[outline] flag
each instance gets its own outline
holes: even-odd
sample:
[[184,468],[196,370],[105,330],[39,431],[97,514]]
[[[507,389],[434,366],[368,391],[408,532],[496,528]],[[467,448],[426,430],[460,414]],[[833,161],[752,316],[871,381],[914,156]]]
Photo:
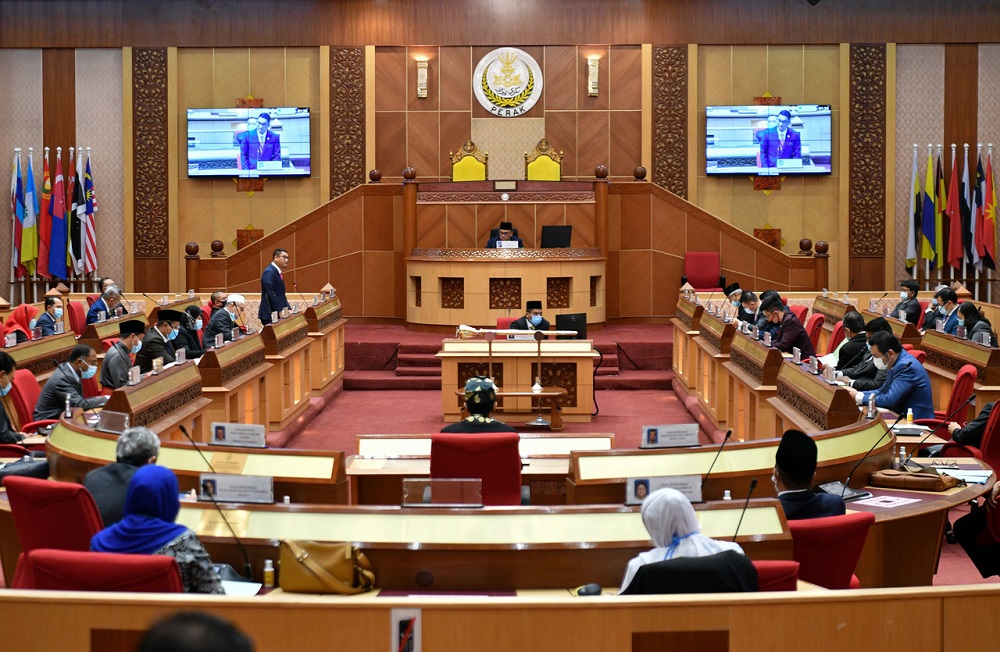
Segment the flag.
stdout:
[[66,251],[67,247],[66,228],[65,187],[63,173],[61,149],[57,149],[55,172],[55,180],[50,207],[50,216],[51,230],[48,267],[51,277],[64,280],[68,279],[66,260]]
[[917,261],[917,232],[920,219],[919,208],[921,203],[920,188],[918,177],[918,158],[916,149],[914,147],[910,189],[911,188],[908,218],[906,261],[906,266],[908,273],[913,274]]
[[982,236],[985,252],[983,259],[983,265],[990,269],[996,269],[996,226],[997,198],[993,180],[992,156],[991,152],[987,155],[986,173],[984,187],[984,218],[983,222],[984,228]]
[[69,236],[67,264],[72,266],[72,272],[78,275],[84,274],[84,241],[85,233],[83,225],[86,218],[86,203],[83,185],[81,179],[82,153],[78,152],[73,189],[71,210],[68,216],[68,232]]
[[95,212],[97,212],[97,201],[93,182],[90,156],[88,151],[84,181],[84,188],[86,207],[85,236],[86,248],[84,269],[86,273],[93,273],[97,271],[98,262],[97,253]]
[[946,263],[944,244],[944,217],[947,200],[942,159],[939,151],[937,159],[935,174],[935,189],[937,194],[935,198],[935,256],[938,268],[943,267]]
[[969,264],[974,262],[974,260],[978,260],[978,256],[974,257],[973,224],[971,206],[971,187],[969,181],[968,151],[966,147],[964,162],[964,166],[963,175],[960,184],[960,211],[964,256],[964,263]]
[[934,177],[934,166],[932,156],[929,151],[927,161],[923,202],[921,218],[922,249],[921,256],[932,263],[932,267],[936,266],[935,253],[935,200]]
[[974,264],[978,270],[982,271],[983,267],[982,258],[985,252],[982,240],[984,212],[983,211],[983,198],[984,170],[981,155],[979,153],[977,162],[976,177],[975,184],[972,189],[972,195],[973,199],[971,208],[972,216],[974,251]]
[[21,262],[30,276],[35,274],[38,251],[38,241],[37,218],[39,210],[38,201],[33,174],[33,155],[29,153],[25,194],[25,209],[21,240],[20,257]]
[[39,241],[36,273],[43,278],[51,278],[49,271],[49,250],[52,226],[51,213],[52,190],[48,154],[43,161],[43,186],[40,210],[38,216],[38,227]]
[[23,278],[27,271],[21,263],[20,254],[25,209],[24,192],[19,153],[17,153],[12,168],[11,195],[12,223],[12,267],[17,278]]
[[963,245],[958,174],[955,149],[952,149],[951,177],[947,194],[947,201],[945,212],[948,217],[949,235],[947,253],[947,262],[956,269],[961,269],[963,260]]

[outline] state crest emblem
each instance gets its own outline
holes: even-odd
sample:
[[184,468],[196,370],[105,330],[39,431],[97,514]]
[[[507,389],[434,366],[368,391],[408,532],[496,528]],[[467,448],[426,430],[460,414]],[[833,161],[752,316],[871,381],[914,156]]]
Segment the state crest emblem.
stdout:
[[473,78],[473,91],[480,104],[492,114],[501,117],[515,117],[523,114],[530,110],[541,96],[542,86],[542,74],[539,65],[528,53],[516,48],[499,48],[489,53],[481,59],[476,68]]

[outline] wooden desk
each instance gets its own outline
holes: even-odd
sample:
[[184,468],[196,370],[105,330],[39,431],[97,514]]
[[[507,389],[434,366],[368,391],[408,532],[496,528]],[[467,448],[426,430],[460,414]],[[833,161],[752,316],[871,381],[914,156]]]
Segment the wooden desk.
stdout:
[[[568,394],[567,390],[562,387],[544,387],[537,392],[531,390],[517,391],[497,391],[496,411],[504,412],[502,399],[515,399],[522,398],[537,399],[538,406],[532,410],[534,414],[539,415],[543,413],[544,409],[542,405],[543,401],[549,404],[549,430],[555,432],[561,431],[564,427],[561,414],[561,406]],[[460,408],[460,418],[464,419],[468,416],[464,390],[456,390],[455,392]],[[511,425],[519,427],[516,423]]]
[[[546,387],[564,387],[567,391],[567,398],[562,404],[562,420],[572,422],[590,422],[593,409],[593,382],[595,352],[591,340],[564,340],[546,339],[541,342],[541,384]],[[445,421],[456,422],[460,417],[460,409],[453,391],[463,388],[470,377],[488,374],[489,343],[480,339],[445,339],[437,356],[442,361],[442,410]],[[519,393],[530,389],[538,375],[538,345],[536,341],[512,340],[497,340],[492,343],[493,359],[492,372],[499,389]],[[531,415],[535,409],[530,395],[519,396],[512,401],[506,398],[502,406],[505,414]]]
[[702,314],[700,333],[694,339],[697,350],[696,390],[700,408],[719,429],[727,426],[729,398],[729,379],[723,364],[729,361],[731,344],[736,329],[734,323],[725,321],[719,316],[709,312]]
[[79,339],[79,343],[88,345],[95,349],[103,359],[102,342],[106,339],[115,338],[119,338],[119,324],[123,321],[134,319],[139,319],[145,322],[146,318],[145,312],[135,314],[126,314],[120,317],[90,324],[86,326],[83,333]]
[[67,360],[71,350],[76,343],[76,339],[72,330],[2,349],[15,360],[19,369],[27,369],[35,375],[40,387],[50,378],[57,365]]
[[829,384],[819,375],[810,374],[806,365],[796,365],[787,358],[780,367],[777,382],[777,395],[768,401],[774,409],[775,433],[783,433],[786,429],[795,428],[810,433],[839,428],[858,422],[862,418],[862,414],[847,386]]
[[778,350],[764,345],[750,336],[742,333],[735,333],[730,348],[730,360],[722,364],[728,373],[729,399],[727,410],[727,424],[739,441],[769,439],[777,436],[772,407],[768,400],[777,394],[777,377],[784,358]]
[[[992,348],[934,330],[927,330],[920,348],[926,352],[924,366],[930,377],[935,409],[943,411],[947,409],[957,372],[966,364],[971,364],[977,369],[977,375],[975,383],[976,405],[979,409],[986,404],[1000,399],[1000,349]],[[965,420],[971,419],[978,410],[970,406]]]
[[311,393],[310,347],[313,341],[309,334],[309,328],[303,314],[297,313],[272,324],[264,325],[261,334],[265,348],[266,359],[273,365],[268,371],[268,422],[270,430],[282,430],[308,407]]
[[204,304],[197,296],[191,298],[185,292],[182,297],[175,295],[165,303],[157,303],[148,308],[148,321],[151,326],[156,324],[161,310],[174,310],[180,312],[191,306],[195,306],[200,309]]
[[[348,458],[347,474],[351,481],[351,495],[355,504],[400,505],[403,478],[429,478],[431,435],[362,435],[358,436],[358,455]],[[532,505],[553,504],[565,504],[569,453],[574,450],[610,450],[613,446],[614,434],[573,434],[521,433],[520,454],[526,463],[522,470],[523,481],[530,487],[530,500]]]
[[234,422],[250,424],[266,424],[267,415],[269,371],[273,365],[266,361],[264,345],[260,335],[255,333],[243,337],[233,342],[226,342],[223,347],[208,349],[198,362],[198,370],[202,379],[202,395],[212,401],[206,409],[206,422]]
[[339,297],[333,297],[316,305],[307,307],[304,312],[310,337],[314,340],[310,350],[311,388],[317,395],[342,377],[345,367],[345,348],[344,331],[347,320],[342,318],[341,303]]
[[811,312],[822,314],[824,318],[824,323],[820,335],[819,342],[816,348],[817,354],[828,352],[829,344],[835,324],[842,320],[847,313],[856,311],[853,305],[829,298],[825,298],[820,295],[814,299]]
[[670,320],[674,328],[673,357],[673,369],[675,376],[674,383],[675,389],[679,383],[688,394],[694,393],[696,386],[696,374],[698,350],[693,340],[698,335],[700,328],[700,322],[704,312],[703,306],[695,303],[681,294],[678,298],[675,317]]
[[[903,344],[909,344],[916,348],[921,348],[921,334],[917,327],[909,322],[901,321],[896,317],[891,316],[885,318],[890,325],[895,336]],[[864,318],[866,324],[871,320],[877,317],[884,317],[881,313],[866,309],[860,311]]]
[[188,361],[181,365],[174,365],[158,375],[145,377],[139,384],[115,389],[103,409],[130,414],[130,426],[146,426],[152,430],[163,440],[186,440],[179,427],[185,426],[194,438],[206,441],[209,437],[207,424],[204,420],[204,413],[211,401],[202,396],[202,379],[194,362]]

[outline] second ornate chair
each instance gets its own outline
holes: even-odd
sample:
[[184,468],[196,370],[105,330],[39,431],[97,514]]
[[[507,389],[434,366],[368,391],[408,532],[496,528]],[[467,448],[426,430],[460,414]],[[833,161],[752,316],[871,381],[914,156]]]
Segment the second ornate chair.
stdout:
[[473,181],[483,181],[488,179],[488,152],[480,151],[473,141],[467,140],[457,153],[448,152],[452,165],[452,182]]
[[525,153],[525,176],[526,180],[549,181],[561,181],[561,167],[563,154],[554,149],[547,140],[543,138],[536,145],[532,151]]

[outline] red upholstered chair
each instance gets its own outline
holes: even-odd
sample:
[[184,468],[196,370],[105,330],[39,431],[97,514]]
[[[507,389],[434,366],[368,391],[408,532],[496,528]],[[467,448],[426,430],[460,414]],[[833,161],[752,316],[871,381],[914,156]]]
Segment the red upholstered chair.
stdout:
[[926,352],[922,350],[918,349],[912,349],[908,352],[922,364],[926,358]]
[[930,304],[930,301],[916,301],[920,306],[920,313],[917,317],[917,330],[923,330],[924,326],[924,313],[927,312],[927,308]]
[[498,432],[471,435],[464,433],[440,433],[432,436],[430,470],[430,478],[482,478],[483,505],[519,505],[522,501],[521,476],[521,460],[519,452],[519,434]]
[[819,351],[819,339],[825,319],[825,315],[818,313],[813,313],[804,324],[805,329],[810,339],[815,351]]
[[0,458],[20,458],[27,454],[30,454],[29,449],[19,444],[0,444]]
[[83,335],[86,325],[86,313],[81,303],[68,300],[66,302],[70,327],[78,338]]
[[860,584],[854,573],[868,533],[875,519],[871,512],[858,512],[838,516],[789,521],[789,527],[793,542],[793,558],[800,563],[799,576],[802,580],[830,589],[860,588]]
[[721,266],[719,252],[688,252],[685,254],[684,273],[681,279],[681,285],[688,283],[700,292],[722,292],[726,284],[725,276],[721,275]]
[[842,341],[845,335],[843,324],[843,320],[838,320],[835,325],[828,343],[827,354],[832,353]]
[[11,511],[22,549],[12,587],[23,588],[23,555],[42,548],[53,548],[65,550],[88,551],[92,537],[103,529],[103,522],[94,500],[89,491],[80,484],[51,481],[27,477],[12,476],[4,478],[3,485],[6,489]]
[[951,440],[945,443],[940,453],[940,457],[974,457],[990,464],[990,460],[1000,465],[1000,435],[998,431],[1000,427],[1000,409],[995,409],[991,411],[990,417],[987,421],[979,448],[960,444]]
[[798,318],[801,323],[805,326],[807,317],[808,309],[806,306],[796,305],[792,305],[787,308]]
[[24,588],[30,589],[49,590],[183,593],[183,587],[178,564],[174,558],[166,555],[150,555],[107,553],[50,549],[37,549],[25,555]]
[[[933,428],[938,427],[946,417],[954,413],[967,401],[973,392],[978,373],[977,368],[970,364],[961,367],[956,375],[949,401],[944,411],[935,411],[934,419],[917,419],[916,423]],[[961,410],[951,419],[963,426],[969,421],[971,408]],[[938,434],[944,438],[950,438],[950,435],[944,427]],[[910,350],[911,354],[916,355],[917,350]],[[922,358],[917,358],[922,362]]]
[[101,341],[101,347],[104,354],[105,354],[119,341],[119,337],[114,337],[110,338],[107,338]]
[[501,330],[509,329],[511,323],[518,318],[512,317],[498,317],[496,324],[496,329]]
[[758,574],[758,591],[796,591],[800,565],[798,561],[776,560],[752,560]]
[[41,392],[38,382],[33,373],[26,369],[17,369],[14,374],[13,381],[13,386],[9,395],[15,409],[18,422],[18,430],[22,432],[35,432],[40,428],[57,422],[59,420],[48,420],[32,421],[34,410]]
[[101,294],[88,294],[86,298],[88,309],[100,298]]

